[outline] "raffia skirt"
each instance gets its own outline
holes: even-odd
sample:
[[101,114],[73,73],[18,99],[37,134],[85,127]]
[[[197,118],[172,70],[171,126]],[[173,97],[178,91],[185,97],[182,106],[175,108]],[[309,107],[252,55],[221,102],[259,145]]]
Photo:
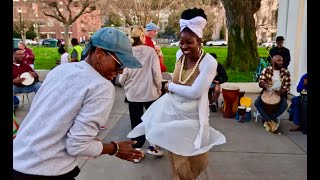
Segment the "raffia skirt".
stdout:
[[199,176],[204,174],[204,170],[205,170],[208,164],[208,154],[207,152],[199,155],[193,156],[181,156],[173,153],[169,151],[168,154],[172,172],[172,179],[175,180],[194,180]]

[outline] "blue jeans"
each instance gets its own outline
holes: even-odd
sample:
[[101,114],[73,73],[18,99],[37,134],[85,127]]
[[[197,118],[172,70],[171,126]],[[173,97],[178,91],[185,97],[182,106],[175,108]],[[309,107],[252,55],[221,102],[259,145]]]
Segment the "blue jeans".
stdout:
[[37,93],[37,92],[41,86],[41,83],[40,82],[36,82],[31,85],[29,86],[18,87],[14,85],[13,86],[13,95],[15,95],[21,93],[28,93],[33,92]]
[[277,116],[278,117],[286,110],[288,106],[287,101],[285,97],[281,97],[281,101],[280,102],[279,107],[276,112],[270,115],[265,112],[264,108],[264,104],[261,98],[261,95],[259,95],[255,101],[254,104],[256,108],[262,117],[264,121],[268,121],[272,120],[276,121]]
[[291,105],[289,109],[290,109],[289,113],[292,118],[294,124],[297,125],[301,125],[301,120],[300,122],[301,114],[301,96],[296,96],[291,99]]

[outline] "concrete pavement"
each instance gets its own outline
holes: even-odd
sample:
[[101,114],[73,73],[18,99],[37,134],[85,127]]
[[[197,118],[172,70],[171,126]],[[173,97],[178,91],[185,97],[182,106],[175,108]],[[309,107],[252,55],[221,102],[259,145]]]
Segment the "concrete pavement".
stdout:
[[[255,180],[260,179],[267,180],[271,179],[284,180],[307,180],[307,136],[299,132],[289,132],[288,130],[292,122],[288,121],[288,114],[286,111],[281,117],[281,123],[277,134],[273,134],[264,130],[261,119],[256,124],[253,118],[250,122],[240,123],[232,119],[227,119],[222,117],[222,112],[210,113],[210,125],[223,133],[226,137],[227,144],[215,146],[209,151],[209,165],[205,172],[202,176],[202,180]],[[79,158],[79,165],[81,172],[76,180],[85,180],[89,179],[96,180],[170,180],[171,174],[167,153],[164,157],[158,158],[148,155],[138,163],[133,163],[121,160],[115,157],[104,155],[97,158],[88,160],[83,158]],[[122,88],[116,87],[116,99],[107,125],[107,129],[100,132],[99,136],[105,142],[127,140],[126,136],[131,129],[128,109],[128,105],[124,101],[124,92]],[[16,113],[17,118],[20,123],[28,111],[29,106],[22,107],[24,108],[19,107]],[[245,96],[250,96],[254,102],[258,94],[252,94],[246,93]],[[145,152],[149,144],[146,142],[143,148]],[[222,94],[219,101],[222,102]],[[256,107],[252,107],[253,113]]]

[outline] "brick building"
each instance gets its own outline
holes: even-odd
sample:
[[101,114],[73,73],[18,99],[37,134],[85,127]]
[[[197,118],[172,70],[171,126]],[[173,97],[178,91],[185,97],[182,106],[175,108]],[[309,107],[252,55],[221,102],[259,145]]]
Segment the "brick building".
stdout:
[[[63,39],[64,31],[64,25],[60,22],[53,18],[44,15],[43,12],[45,6],[44,3],[33,3],[27,0],[13,0],[13,21],[19,24],[20,22],[20,14],[22,23],[29,27],[31,24],[35,29],[35,31],[38,35],[37,40],[41,39],[50,38]],[[85,14],[81,16],[70,26],[69,31],[69,39],[73,38],[77,38],[79,42],[85,41],[89,39],[92,34],[97,30],[101,28],[102,23],[100,14],[100,10],[96,10],[92,12]],[[81,10],[81,6],[75,2],[71,8],[72,13],[73,11],[73,16]],[[65,13],[67,10],[63,9],[62,2],[59,3],[61,14]]]

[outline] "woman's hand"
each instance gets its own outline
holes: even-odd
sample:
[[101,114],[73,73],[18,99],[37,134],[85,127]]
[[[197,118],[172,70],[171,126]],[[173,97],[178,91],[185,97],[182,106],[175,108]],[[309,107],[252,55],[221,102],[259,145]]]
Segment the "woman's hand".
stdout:
[[134,159],[140,159],[145,155],[142,152],[135,149],[130,146],[136,143],[136,141],[120,141],[122,142],[117,142],[118,146],[119,144],[119,149],[118,153],[115,154],[115,156],[121,159],[134,162]]

